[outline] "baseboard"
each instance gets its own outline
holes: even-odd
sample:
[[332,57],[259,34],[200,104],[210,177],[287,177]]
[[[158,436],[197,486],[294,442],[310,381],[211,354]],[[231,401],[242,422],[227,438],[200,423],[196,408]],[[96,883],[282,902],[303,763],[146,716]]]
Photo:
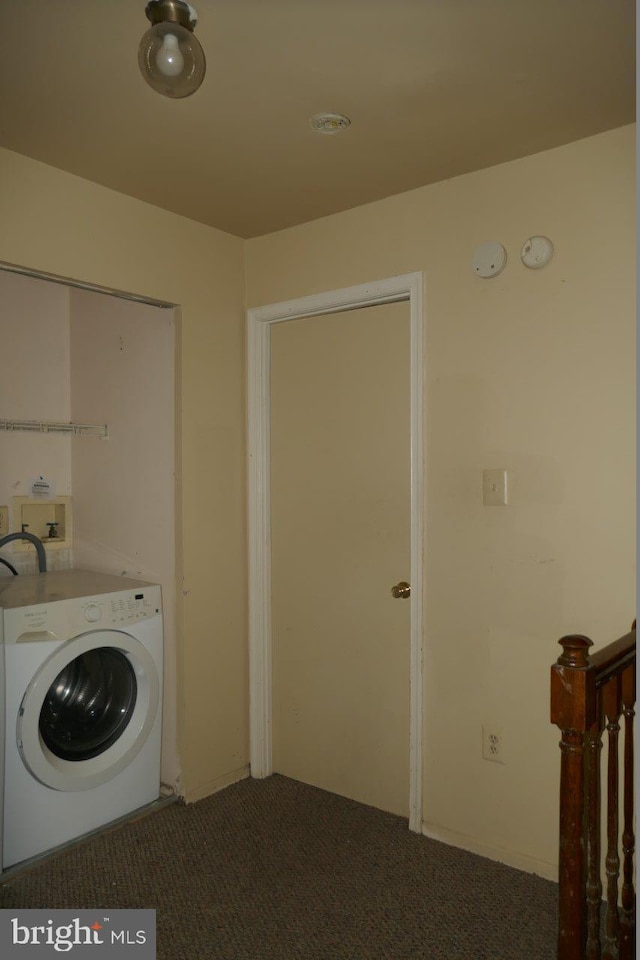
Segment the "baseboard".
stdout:
[[558,865],[490,844],[483,843],[469,836],[435,826],[423,821],[422,826],[423,835],[435,840],[467,851],[525,872],[534,874],[554,882],[558,882]]
[[221,777],[202,785],[191,791],[184,797],[185,803],[192,803],[205,798],[233,784],[250,776],[250,768],[248,763]]

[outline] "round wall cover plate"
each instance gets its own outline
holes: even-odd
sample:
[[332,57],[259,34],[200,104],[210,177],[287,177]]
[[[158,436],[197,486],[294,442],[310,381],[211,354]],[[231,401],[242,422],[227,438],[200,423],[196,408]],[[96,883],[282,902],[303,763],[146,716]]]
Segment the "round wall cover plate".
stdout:
[[554,248],[550,239],[544,236],[533,236],[525,241],[521,251],[521,261],[527,268],[534,269],[539,269],[545,266],[551,259],[554,252]]
[[491,278],[496,276],[503,270],[507,260],[507,254],[505,249],[500,243],[492,241],[483,244],[477,247],[474,251],[472,259],[472,266],[475,273],[482,278]]

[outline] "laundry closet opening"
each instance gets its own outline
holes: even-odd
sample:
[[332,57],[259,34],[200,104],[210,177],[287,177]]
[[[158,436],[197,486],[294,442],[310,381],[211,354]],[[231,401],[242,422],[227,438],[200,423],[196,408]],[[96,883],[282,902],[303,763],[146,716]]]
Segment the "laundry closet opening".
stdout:
[[[176,311],[173,305],[144,301],[135,295],[102,290],[58,278],[33,275],[26,269],[0,265],[0,297],[5,362],[0,380],[0,421],[43,422],[43,430],[0,429],[0,505],[6,514],[10,531],[21,529],[18,507],[31,496],[33,479],[41,475],[52,484],[49,503],[65,503],[65,523],[63,537],[46,535],[59,516],[41,514],[43,528],[31,531],[44,539],[48,571],[86,569],[158,583],[162,587],[165,645],[165,671],[162,780],[174,787],[178,778],[176,738],[175,617]],[[20,573],[37,572],[35,550],[18,540],[1,551]],[[47,422],[107,426],[108,438],[47,432]],[[40,512],[35,511],[33,524],[41,524]],[[3,565],[0,576],[12,576]]]

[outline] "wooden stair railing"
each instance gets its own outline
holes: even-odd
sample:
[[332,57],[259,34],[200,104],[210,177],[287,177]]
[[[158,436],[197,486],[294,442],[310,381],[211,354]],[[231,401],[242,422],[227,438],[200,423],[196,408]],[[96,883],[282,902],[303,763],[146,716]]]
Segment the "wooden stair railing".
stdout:
[[[634,755],[633,726],[636,680],[636,621],[631,632],[589,657],[590,638],[579,635],[564,636],[559,642],[564,650],[551,669],[551,721],[561,730],[560,825],[559,858],[559,906],[557,960],[635,960],[635,898],[633,864],[635,846],[634,825]],[[607,730],[607,832],[604,864],[606,875],[606,905],[602,923],[603,889],[601,878],[601,804],[600,765],[603,733]],[[624,716],[623,789],[623,828],[621,841],[619,835],[619,773],[618,746],[621,716]],[[623,883],[619,899],[620,851],[622,855]]]

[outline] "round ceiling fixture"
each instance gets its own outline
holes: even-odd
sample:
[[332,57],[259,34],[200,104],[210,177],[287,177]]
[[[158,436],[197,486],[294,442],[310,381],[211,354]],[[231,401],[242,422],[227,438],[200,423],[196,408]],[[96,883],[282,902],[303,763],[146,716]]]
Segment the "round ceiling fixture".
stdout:
[[332,113],[319,113],[310,118],[310,126],[318,133],[329,135],[335,135],[350,126],[351,120],[344,115]]
[[138,53],[138,63],[144,79],[155,91],[169,98],[183,98],[191,95],[201,86],[206,70],[206,63],[203,51],[193,32],[198,20],[196,10],[184,0],[149,0],[144,11],[152,25],[142,38]]

